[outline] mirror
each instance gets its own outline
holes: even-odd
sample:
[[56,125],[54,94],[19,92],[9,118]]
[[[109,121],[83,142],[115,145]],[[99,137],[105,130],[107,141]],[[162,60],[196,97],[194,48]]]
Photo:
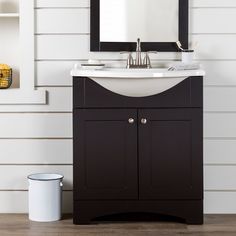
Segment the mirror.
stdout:
[[157,40],[161,42],[173,42],[178,40],[178,0],[118,0],[100,0],[100,40],[103,42],[135,42],[139,37],[145,42],[156,42]]
[[142,50],[145,51],[178,51],[178,48],[175,42],[179,40],[186,49],[188,48],[188,0],[91,0],[91,51],[134,51],[136,47],[136,42],[137,38],[140,38],[142,42]]

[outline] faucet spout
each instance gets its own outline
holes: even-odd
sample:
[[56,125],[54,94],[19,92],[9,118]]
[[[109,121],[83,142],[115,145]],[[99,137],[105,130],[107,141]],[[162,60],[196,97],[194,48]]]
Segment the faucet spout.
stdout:
[[139,37],[137,40],[136,52],[136,56],[135,65],[138,66],[142,65],[142,61],[141,52],[142,52],[141,47],[141,42]]

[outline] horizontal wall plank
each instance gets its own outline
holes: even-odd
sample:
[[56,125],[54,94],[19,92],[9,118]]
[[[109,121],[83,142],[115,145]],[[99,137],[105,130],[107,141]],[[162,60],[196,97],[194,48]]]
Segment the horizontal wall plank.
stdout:
[[[52,140],[48,139],[44,140],[37,139],[29,140],[30,139],[23,140],[17,139],[9,140],[11,139],[4,140],[0,140],[1,152],[4,154],[0,156],[0,164],[72,164],[72,140]],[[204,140],[204,164],[236,164],[236,140]]]
[[[8,140],[1,139],[0,141],[1,151],[2,155],[0,155],[0,164],[65,164],[72,164],[72,140],[61,140],[47,139],[43,140],[37,139],[29,140],[31,139],[6,139]],[[236,164],[236,140],[204,140],[204,164]]]
[[[26,191],[0,191],[0,212],[3,213],[28,213],[28,192]],[[63,192],[62,205],[62,212],[65,213],[72,213],[73,205],[73,195],[71,191],[65,191]]]
[[236,200],[235,202],[236,196],[236,192],[220,192],[216,191],[218,192],[205,192],[204,197],[204,213],[207,214],[235,214],[236,210]]
[[[236,192],[205,192],[204,197],[204,214],[235,214],[236,210]],[[0,213],[28,213],[28,191],[0,191]],[[69,191],[63,191],[63,213],[73,213],[73,192]]]
[[236,136],[236,114],[234,113],[206,113],[204,116],[204,137],[213,137],[231,138],[231,137],[235,138]]
[[28,182],[27,177],[29,174],[40,173],[56,173],[64,175],[63,184],[63,189],[66,190],[72,190],[72,181],[73,183],[72,175],[73,171],[72,170],[72,166],[58,166],[60,165],[54,166],[38,166],[34,165],[30,166],[9,166],[5,165],[1,166],[0,164],[0,179],[1,177],[0,186],[0,190],[28,190]]
[[[55,86],[72,86],[72,78],[70,75],[70,71],[77,62],[79,64],[85,61],[36,61],[37,72],[36,70],[37,75],[36,82],[38,86],[48,86],[46,85]],[[202,66],[207,72],[204,78],[204,85],[221,85],[225,86],[236,85],[236,70],[233,68],[236,68],[236,61],[201,61]],[[126,63],[124,59],[123,61],[103,61],[107,67],[125,67]],[[152,60],[153,67],[167,67],[170,62],[160,61],[156,61]]]
[[206,71],[206,75],[204,78],[204,85],[216,85],[231,86],[231,85],[235,86],[236,84],[236,69],[235,71],[236,65],[236,61],[201,61],[201,63],[203,67]]
[[37,46],[37,59],[43,60],[44,59],[75,59],[73,60],[82,59],[88,59],[89,53],[89,36],[87,35],[38,35],[40,36],[36,36]]
[[236,111],[236,87],[207,87],[205,88],[204,89],[204,110],[207,111],[232,111]]
[[50,114],[46,113],[34,114],[23,113],[19,114],[2,113],[0,116],[0,138],[72,138],[72,114],[63,114],[55,113]]
[[[110,60],[124,59],[127,57],[118,53],[105,52],[103,53],[89,52],[89,35],[36,35],[37,47],[37,60],[64,60],[85,60],[89,58],[105,59]],[[196,51],[195,55],[195,59],[207,60],[211,59],[226,60],[231,59],[236,59],[236,35],[191,35],[191,45]],[[153,59],[166,60],[170,60],[179,59],[180,55],[179,53],[159,53],[152,56]]]
[[[54,88],[47,88],[49,96],[48,101],[48,106],[43,105],[39,106],[0,106],[0,111],[17,111],[21,112],[26,111],[45,111],[72,112],[72,88],[68,87],[58,87]],[[236,111],[236,87],[204,87],[204,111]],[[59,78],[59,82],[52,78],[57,78],[58,71],[55,68],[47,71],[49,72],[48,77],[45,72],[42,72],[41,77],[40,83],[44,84],[45,83],[49,83],[51,85],[72,85],[72,80],[69,72],[69,68],[73,63],[68,63],[68,70],[61,66],[62,75],[58,75],[60,79]],[[50,64],[58,64],[56,63],[49,63],[49,66],[45,62],[42,66],[46,68],[50,68]],[[52,79],[47,82],[47,78],[51,78]],[[65,96],[61,96],[62,93]],[[45,71],[44,69],[41,71]]]
[[[27,139],[26,140],[16,139],[11,140],[9,139],[5,140],[3,138],[0,142],[1,149],[0,164],[72,164],[72,140],[53,140],[48,139],[44,140],[36,139],[31,140]],[[236,140],[204,140],[204,164],[236,164]]]
[[204,169],[204,189],[208,191],[211,190],[220,190],[227,191],[236,190],[236,166],[205,166]]
[[204,35],[193,35],[190,37],[190,41],[192,46],[195,50],[195,59],[199,59],[204,60],[204,59],[211,60],[235,60],[236,58],[236,45],[235,43],[236,39],[236,35],[223,35],[225,34],[213,35],[206,34]]
[[190,14],[190,32],[193,33],[204,33],[208,34],[213,33],[236,33],[236,27],[232,27],[232,24],[228,23],[230,22],[235,22],[236,20],[236,8],[201,8],[197,9],[191,9]]
[[[10,139],[4,140],[0,140],[1,152],[4,154],[0,156],[0,164],[72,164],[72,140],[52,140],[48,139],[44,140],[37,139],[29,140],[30,139],[22,140],[17,139],[9,140]],[[236,140],[204,140],[204,164],[236,164]]]
[[46,90],[47,92],[47,104],[45,105],[16,105],[0,105],[0,113],[3,112],[71,112],[72,110],[72,89],[67,87],[50,87],[44,88],[46,87],[42,88],[38,88],[38,90]]
[[[36,7],[54,7],[59,8],[59,7],[63,8],[68,7],[74,8],[72,7],[89,7],[90,3],[90,1],[88,0],[36,0]],[[190,0],[190,5],[193,7],[235,7],[236,5],[235,0],[223,0],[225,1],[219,0]]]
[[36,0],[36,7],[63,7],[61,8],[68,7],[88,7],[90,3],[90,1],[88,0]]
[[[235,214],[236,210],[236,192],[204,192],[204,214]],[[28,213],[28,191],[0,191],[0,213]],[[63,192],[63,213],[73,213],[73,193],[69,191]]]
[[[90,33],[89,20],[89,9],[80,9],[77,8],[73,9],[40,9],[36,10],[36,26],[35,33],[42,34],[65,33],[80,33],[84,34],[86,33]],[[48,19],[53,18],[53,21]]]
[[[236,192],[205,192],[204,197],[204,214],[234,214],[236,211]],[[28,192],[24,191],[0,191],[0,213],[28,213]],[[73,193],[69,191],[63,192],[63,213],[73,213]],[[18,203],[21,202],[21,204]]]
[[[90,3],[90,1],[88,0],[36,0],[36,7],[54,7],[59,8],[59,7],[63,8],[68,7],[74,8],[72,7],[89,7]],[[219,0],[190,0],[190,5],[193,7],[231,7],[236,6],[235,0],[223,0],[225,1]]]
[[[34,173],[60,173],[65,176],[64,183],[64,190],[72,190],[72,166],[33,166],[35,165],[29,166],[9,166],[3,165],[5,166],[0,166],[0,175],[1,179],[0,186],[0,190],[27,190],[28,188],[27,175]],[[212,191],[229,191],[236,190],[236,166],[204,166],[204,189],[207,191],[211,190]]]
[[[48,105],[40,105],[36,106],[30,105],[14,106],[10,105],[8,106],[6,105],[0,106],[0,112],[28,112],[26,111],[33,112],[72,112],[72,87],[57,87],[53,88],[51,87],[46,89],[48,90]],[[236,87],[204,87],[204,111],[236,111]],[[64,73],[66,79],[64,79],[62,75],[61,80],[60,78],[61,84],[55,80],[51,79],[49,83],[51,85],[54,83],[55,86],[67,83],[66,85],[71,85],[71,77],[67,69]],[[48,78],[46,74],[42,78],[41,83],[46,83],[46,78]],[[51,70],[49,75],[53,75],[55,70]],[[62,93],[65,96],[61,96]],[[53,76],[48,77],[53,78]],[[45,89],[44,87],[40,89]],[[60,70],[64,71],[63,69]]]
[[[1,151],[2,155],[0,155],[0,164],[65,164],[72,164],[72,151],[72,140],[64,140],[44,139],[46,140],[36,139],[31,140],[29,139],[6,139],[8,140],[1,139],[0,141]],[[204,140],[204,164],[236,164],[236,140]]]
[[236,1],[234,0],[222,0],[224,1],[220,0],[190,0],[190,3],[192,7],[236,7]]
[[236,140],[204,140],[204,163],[207,164],[225,164],[229,165],[231,164],[236,165]]
[[[114,53],[115,52],[90,52],[90,45],[89,47],[90,35],[37,35],[36,38],[37,48],[36,59],[39,60],[86,60],[89,58],[93,59],[116,60],[126,59],[128,55],[122,55],[118,52]],[[151,56],[152,59],[167,60],[173,60],[181,58],[179,53],[174,53],[168,52],[170,53],[160,53],[152,55]]]
[[58,139],[59,140],[51,139],[9,139],[3,140],[5,139],[0,139],[1,154],[0,157],[0,165],[3,164],[44,164],[42,165],[51,164],[72,164],[72,140],[68,140]]
[[36,85],[39,86],[67,86],[72,86],[72,78],[70,74],[71,69],[73,68],[75,64],[80,62],[74,61],[39,61],[37,62],[36,63]]
[[[71,33],[84,34],[90,34],[90,28],[89,24],[90,20],[90,9],[86,8],[71,8],[67,9],[55,8],[51,8],[49,9],[37,9],[35,13],[36,15],[36,26],[35,33],[42,34],[67,34]],[[228,22],[236,22],[236,8],[197,8],[193,8],[190,12],[190,33],[230,33],[235,33],[236,29]],[[53,21],[47,20],[53,17]]]

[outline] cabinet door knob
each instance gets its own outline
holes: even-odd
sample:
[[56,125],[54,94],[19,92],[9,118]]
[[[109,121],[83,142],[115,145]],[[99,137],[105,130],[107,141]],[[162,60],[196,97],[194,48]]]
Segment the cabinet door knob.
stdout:
[[147,123],[147,119],[146,118],[142,118],[141,120],[141,124],[146,124]]
[[135,120],[133,118],[129,118],[128,120],[129,124],[133,124]]

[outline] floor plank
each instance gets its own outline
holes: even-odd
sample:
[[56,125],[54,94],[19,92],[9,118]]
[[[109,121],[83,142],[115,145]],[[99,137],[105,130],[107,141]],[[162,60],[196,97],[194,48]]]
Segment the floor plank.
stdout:
[[115,223],[109,222],[90,225],[77,226],[72,224],[72,216],[65,216],[63,220],[61,221],[49,223],[40,223],[29,221],[27,215],[19,214],[0,214],[0,235],[3,236],[78,236],[92,236],[96,235],[103,236],[170,236],[179,235],[202,236],[226,236],[236,236],[236,215],[205,215],[205,224],[201,226],[192,226],[179,223],[167,222],[131,222],[121,223],[119,222]]

